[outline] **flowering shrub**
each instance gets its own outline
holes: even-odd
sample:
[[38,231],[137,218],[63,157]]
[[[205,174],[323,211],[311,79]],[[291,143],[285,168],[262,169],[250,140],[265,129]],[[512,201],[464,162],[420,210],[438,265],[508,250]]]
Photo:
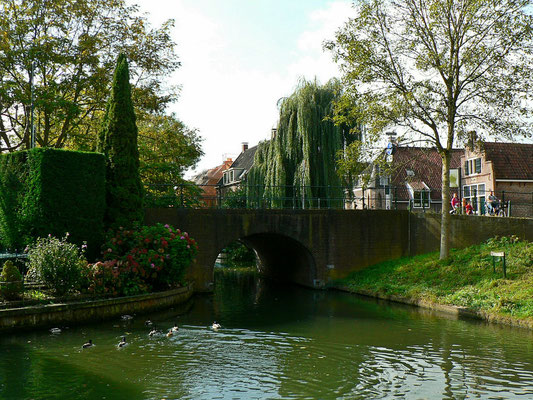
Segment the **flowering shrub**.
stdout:
[[103,261],[87,266],[84,272],[87,282],[88,290],[93,293],[119,295],[131,295],[145,292],[155,289],[162,289],[178,284],[183,284],[186,269],[197,252],[197,243],[185,233],[168,225],[158,224],[154,226],[144,226],[137,231],[120,229],[111,233],[103,249]]
[[66,242],[69,235],[68,232],[61,240],[50,235],[45,238],[38,238],[36,242],[28,246],[28,256],[30,268],[28,274],[31,278],[46,284],[55,291],[56,294],[62,295],[75,288],[80,281],[82,268],[86,263],[84,256],[85,245],[83,245],[81,250],[74,244]]
[[149,287],[143,282],[141,278],[130,270],[122,261],[112,260],[108,261],[102,261],[92,264],[87,264],[83,269],[82,273],[84,281],[82,286],[86,287],[88,292],[93,294],[117,296],[120,295],[133,295],[149,291]]

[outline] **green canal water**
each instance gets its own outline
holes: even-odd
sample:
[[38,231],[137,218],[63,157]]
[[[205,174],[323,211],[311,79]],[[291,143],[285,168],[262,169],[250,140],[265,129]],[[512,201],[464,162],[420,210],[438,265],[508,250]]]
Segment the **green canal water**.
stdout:
[[[337,398],[352,399],[533,399],[533,336],[530,331],[453,318],[409,307],[371,300],[340,292],[314,291],[298,287],[273,285],[252,276],[231,274],[217,277],[215,295],[197,297],[182,307],[147,316],[136,316],[130,321],[119,320],[65,329],[54,335],[45,330],[0,336],[0,399],[333,399]],[[148,317],[164,330],[177,322],[181,329],[174,337],[149,337],[145,321]],[[116,345],[124,334],[130,344],[120,350]],[[82,350],[80,345],[92,338],[96,346]],[[223,326],[218,332],[208,328],[215,320]]]

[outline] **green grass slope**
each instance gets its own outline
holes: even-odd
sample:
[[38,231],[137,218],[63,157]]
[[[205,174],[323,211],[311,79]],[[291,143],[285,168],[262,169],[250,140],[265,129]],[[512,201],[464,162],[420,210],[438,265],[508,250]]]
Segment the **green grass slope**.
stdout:
[[[450,257],[445,260],[439,260],[438,252],[415,257],[399,259],[377,264],[361,271],[353,273],[344,279],[334,282],[333,286],[342,287],[354,292],[384,297],[393,297],[428,303],[466,307],[487,319],[533,327],[533,244],[513,237],[492,238],[483,244],[460,250],[452,250]],[[496,273],[493,270],[491,251],[502,251],[506,252],[507,278],[503,277],[501,261],[496,263]]]

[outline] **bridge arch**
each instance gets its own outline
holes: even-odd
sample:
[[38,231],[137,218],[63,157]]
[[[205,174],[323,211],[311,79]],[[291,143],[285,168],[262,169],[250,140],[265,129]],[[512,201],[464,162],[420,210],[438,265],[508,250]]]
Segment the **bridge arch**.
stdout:
[[349,272],[358,270],[381,261],[405,256],[411,252],[410,238],[416,238],[418,234],[407,211],[363,210],[298,210],[200,209],[155,208],[146,210],[145,223],[149,225],[156,223],[167,223],[188,232],[199,243],[199,251],[188,273],[188,279],[194,283],[195,292],[209,291],[213,290],[214,263],[221,250],[233,241],[242,240],[257,251],[261,260],[261,267],[266,274],[315,288],[323,287],[329,280],[345,277]]
[[[243,243],[248,247],[254,250],[258,259],[258,270],[267,277],[276,280],[295,283],[306,286],[316,286],[317,274],[316,264],[313,256],[309,249],[299,241],[285,234],[274,232],[260,232],[230,240],[225,242],[214,257],[211,264],[214,266],[216,258],[221,251],[230,244],[235,241],[239,241]],[[213,277],[214,270],[209,273]]]

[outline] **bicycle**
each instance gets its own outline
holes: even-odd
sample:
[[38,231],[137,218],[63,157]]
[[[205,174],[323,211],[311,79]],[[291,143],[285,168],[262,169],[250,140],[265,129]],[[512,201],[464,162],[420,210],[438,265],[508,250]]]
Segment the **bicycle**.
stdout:
[[505,217],[506,215],[504,208],[504,206],[500,206],[499,202],[496,206],[491,206],[489,202],[485,204],[485,209],[486,215],[493,216]]

